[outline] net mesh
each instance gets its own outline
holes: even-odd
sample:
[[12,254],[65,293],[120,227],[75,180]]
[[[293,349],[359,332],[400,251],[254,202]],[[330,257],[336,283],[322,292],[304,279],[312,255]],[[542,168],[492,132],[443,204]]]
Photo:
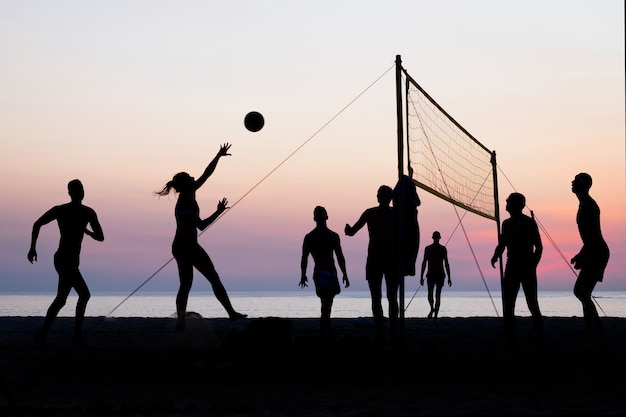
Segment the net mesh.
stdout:
[[441,108],[414,80],[407,76],[406,90],[407,154],[410,174],[417,186],[458,206],[487,218],[494,219],[496,213],[494,192],[493,163],[494,154],[476,140]]

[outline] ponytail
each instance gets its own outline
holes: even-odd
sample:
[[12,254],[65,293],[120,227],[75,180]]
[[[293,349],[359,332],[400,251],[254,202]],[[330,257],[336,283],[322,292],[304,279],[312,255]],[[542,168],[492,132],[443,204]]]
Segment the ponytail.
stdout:
[[173,181],[168,181],[166,185],[159,191],[155,191],[154,194],[160,196],[165,196],[169,195],[173,187]]

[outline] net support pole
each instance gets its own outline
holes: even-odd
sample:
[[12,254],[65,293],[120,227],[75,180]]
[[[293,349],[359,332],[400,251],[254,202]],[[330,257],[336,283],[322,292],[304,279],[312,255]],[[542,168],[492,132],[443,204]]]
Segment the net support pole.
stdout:
[[[492,151],[491,155],[492,173],[493,180],[494,184],[494,214],[496,222],[497,232],[497,241],[499,244],[501,229],[499,203],[498,183],[497,178],[497,173],[496,152]],[[504,274],[503,271],[503,267],[502,256],[500,256],[499,263],[500,280],[502,297],[502,307],[504,312],[504,293],[502,290],[502,283]]]
[[[404,330],[405,324],[404,303],[405,305],[404,294],[405,290],[404,269],[404,216],[399,216],[398,220],[397,253],[397,270],[399,298],[398,313],[398,339],[401,346],[404,341]],[[397,117],[397,141],[398,163],[398,180],[400,183],[404,174],[403,137],[403,113],[402,90],[402,71],[401,56],[396,54],[396,95]],[[400,192],[400,207],[404,207],[404,192]]]

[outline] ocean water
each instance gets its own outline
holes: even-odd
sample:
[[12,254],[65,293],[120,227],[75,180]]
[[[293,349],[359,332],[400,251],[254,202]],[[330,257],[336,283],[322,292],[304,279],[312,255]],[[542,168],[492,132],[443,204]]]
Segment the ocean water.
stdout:
[[[320,316],[320,302],[313,292],[287,291],[277,292],[237,291],[228,293],[236,310],[247,314],[251,318],[270,317],[312,318]],[[125,293],[93,293],[88,305],[86,315],[96,317],[175,317],[175,293],[163,292],[144,292],[130,296]],[[439,317],[501,317],[502,312],[500,292],[457,291],[443,290]],[[18,294],[0,293],[0,316],[44,316],[55,294]],[[543,316],[582,317],[582,306],[569,290],[539,293],[539,303]],[[343,318],[372,317],[369,291],[346,291],[336,297],[333,306],[332,317]],[[593,293],[600,316],[617,317],[626,317],[626,291],[609,291]],[[211,292],[191,292],[188,304],[188,311],[196,312],[207,318],[226,318],[226,312]],[[429,311],[426,291],[405,295],[405,317],[410,318],[426,317]],[[62,317],[73,317],[77,298],[73,293],[58,316]],[[520,289],[516,309],[516,316],[530,316],[523,293]],[[387,302],[383,296],[383,309],[387,310]]]

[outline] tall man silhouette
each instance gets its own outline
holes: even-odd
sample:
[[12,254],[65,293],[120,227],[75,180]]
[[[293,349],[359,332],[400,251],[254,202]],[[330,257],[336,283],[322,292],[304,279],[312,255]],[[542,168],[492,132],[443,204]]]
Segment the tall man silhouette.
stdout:
[[527,201],[522,193],[510,193],[506,201],[506,210],[511,216],[503,221],[501,234],[491,260],[492,268],[501,256],[506,247],[507,255],[506,264],[502,281],[503,311],[504,326],[510,349],[516,348],[516,330],[514,310],[519,289],[521,284],[532,319],[538,348],[543,346],[543,319],[539,308],[537,296],[537,278],[536,269],[542,255],[543,248],[537,224],[534,219],[522,213]]
[[68,183],[68,193],[71,199],[70,203],[54,206],[35,221],[32,230],[30,249],[27,256],[28,260],[32,263],[37,260],[36,244],[41,227],[55,220],[58,224],[60,235],[59,245],[54,257],[54,265],[59,277],[57,295],[49,307],[42,328],[34,340],[38,343],[44,343],[49,330],[58,313],[65,304],[72,287],[77,293],[79,298],[76,305],[75,328],[73,342],[81,347],[88,347],[83,337],[82,328],[87,303],[90,297],[90,293],[86,283],[79,269],[81,245],[85,234],[100,242],[104,240],[103,232],[95,211],[91,208],[81,204],[84,197],[84,189],[80,180],[74,179]]
[[579,205],[576,220],[583,247],[571,260],[574,268],[580,271],[574,287],[574,294],[582,303],[586,335],[588,342],[593,343],[593,337],[603,333],[603,327],[600,321],[596,308],[592,299],[592,293],[597,283],[602,281],[605,269],[608,263],[610,254],[608,246],[601,233],[600,220],[600,209],[597,203],[589,194],[592,183],[592,177],[586,173],[578,173],[571,184],[572,192],[578,197]]
[[389,309],[390,331],[392,339],[396,337],[398,318],[398,279],[394,233],[394,212],[390,206],[393,191],[390,186],[382,185],[377,192],[378,206],[366,209],[353,226],[346,224],[344,231],[347,236],[354,236],[363,226],[367,225],[369,240],[366,264],[366,278],[370,290],[373,315],[378,338],[382,339],[384,335],[384,318],[382,306],[382,282],[384,277],[386,284],[386,290]]

